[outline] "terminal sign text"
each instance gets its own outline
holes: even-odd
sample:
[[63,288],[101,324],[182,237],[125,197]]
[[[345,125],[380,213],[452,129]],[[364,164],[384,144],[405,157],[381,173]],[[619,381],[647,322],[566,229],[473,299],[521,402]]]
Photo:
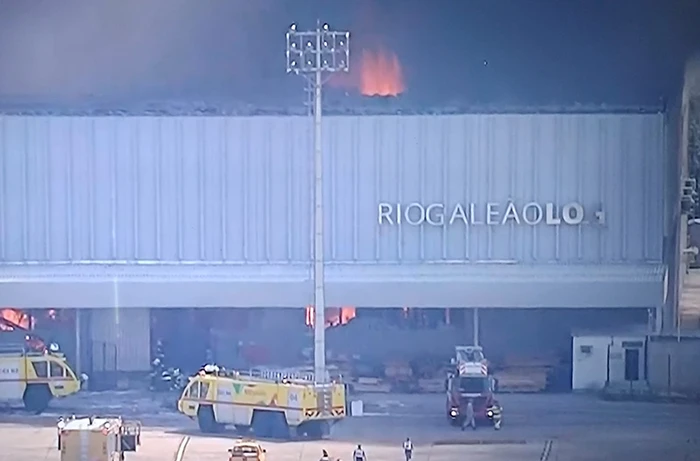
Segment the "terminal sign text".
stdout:
[[512,202],[501,203],[491,202],[482,205],[474,203],[458,204],[450,206],[440,203],[424,204],[415,202],[407,204],[391,203],[383,202],[378,205],[378,224],[383,225],[402,225],[419,226],[425,224],[436,226],[461,224],[473,226],[478,225],[506,225],[510,224],[535,226],[540,224],[551,225],[567,225],[574,226],[591,221],[601,224],[605,222],[604,212],[598,211],[587,217],[582,205],[576,202],[572,202],[559,206],[553,203],[544,203],[530,202],[520,206]]

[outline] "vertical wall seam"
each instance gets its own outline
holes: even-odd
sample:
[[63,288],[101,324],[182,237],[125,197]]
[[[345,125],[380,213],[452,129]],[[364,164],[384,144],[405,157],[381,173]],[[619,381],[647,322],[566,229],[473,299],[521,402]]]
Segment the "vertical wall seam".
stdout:
[[[645,124],[646,118],[642,122],[643,138],[641,152],[643,156],[641,164],[642,172],[641,209],[642,207],[642,250],[641,259],[644,263],[649,260],[649,226],[650,222],[648,218],[649,214],[648,208],[651,203],[649,199],[650,189],[653,183],[650,179],[649,170],[649,146],[656,144],[651,143],[649,137],[655,134],[655,130],[646,130]],[[656,201],[659,194],[657,193],[654,200]]]
[[96,200],[97,190],[96,167],[97,157],[96,140],[95,119],[90,119],[89,124],[89,135],[87,136],[88,152],[86,153],[88,165],[87,194],[87,203],[89,228],[88,233],[89,259],[92,260],[98,259],[96,255],[97,227],[96,223],[97,211]]
[[[560,148],[562,144],[562,134],[561,132],[565,127],[558,116],[554,118],[554,154],[555,172],[554,176],[555,206],[560,207],[562,193],[561,189],[562,185],[561,179],[562,171],[562,160],[560,157]],[[561,258],[561,224],[555,226],[554,230],[555,236],[554,242],[555,248],[555,254],[554,258],[555,262],[559,262]],[[558,219],[562,219],[560,215]]]
[[[262,169],[262,182],[263,186],[261,203],[263,211],[263,224],[264,228],[262,233],[263,235],[263,257],[266,262],[270,262],[271,256],[271,230],[270,207],[272,206],[271,195],[271,175],[273,174],[271,168],[271,160],[272,142],[270,136],[266,136],[263,131],[264,140],[263,145],[263,152],[260,159],[260,165]],[[275,119],[276,125],[280,122]],[[276,126],[275,129],[276,133],[278,131]]]
[[[45,130],[47,138],[43,151],[43,165],[44,205],[43,209],[44,231],[44,261],[51,261],[53,254],[51,241],[52,229],[51,220],[52,202],[51,185],[52,181],[51,154],[52,137],[51,130],[51,118],[45,117]],[[0,220],[4,220],[4,214],[0,208]],[[3,239],[3,233],[0,229],[0,239]],[[0,196],[0,206],[1,208],[3,199]],[[3,253],[2,248],[0,244],[0,254]],[[3,174],[0,170],[0,180]],[[4,190],[0,187],[0,194]],[[1,169],[5,165],[0,165]],[[0,259],[3,259],[0,255]]]
[[286,196],[284,201],[285,209],[286,251],[286,262],[292,262],[294,258],[294,228],[292,224],[293,220],[293,160],[296,155],[296,140],[294,126],[294,119],[287,120],[286,130],[287,134],[286,139],[293,140],[288,145],[289,151],[284,152],[285,156],[284,160],[285,166],[284,171]]
[[177,260],[181,262],[184,258],[184,239],[185,222],[184,175],[185,168],[184,137],[184,122],[182,118],[177,118],[175,124],[177,134],[178,142],[175,148],[176,152],[175,193],[176,198],[177,242]]
[[[418,115],[416,119],[419,123],[418,133],[419,135],[418,149],[419,163],[419,203],[425,203],[425,191],[426,187],[425,183],[426,179],[425,171],[427,164],[426,138],[428,138],[426,131],[425,123],[420,123],[422,120],[429,124],[429,118]],[[425,259],[425,233],[424,226],[420,226],[419,231],[419,259],[424,262]]]
[[[508,147],[507,151],[508,165],[509,181],[508,202],[515,202],[517,197],[517,185],[515,172],[518,166],[518,156],[519,152],[517,142],[520,132],[520,119],[511,119],[513,127],[508,133]],[[516,223],[511,221],[508,227],[508,238],[509,242],[508,259],[515,260],[520,260],[520,253],[517,249],[516,240]]]
[[67,182],[65,191],[66,201],[66,224],[67,258],[70,262],[74,260],[73,247],[73,228],[75,219],[73,213],[73,199],[74,189],[73,166],[74,136],[74,122],[72,117],[67,119],[69,124],[68,131],[68,148],[66,152],[66,166],[65,177]]
[[[398,140],[398,145],[394,152],[395,167],[397,172],[397,184],[396,182],[397,202],[399,204],[403,202],[403,191],[404,171],[402,159],[404,151],[405,143],[404,139],[405,135],[405,131],[402,125],[396,125],[394,126]],[[402,226],[398,226],[396,236],[397,261],[402,263],[404,258],[403,254],[404,238]]]
[[20,190],[21,196],[21,207],[22,213],[21,220],[22,236],[21,234],[22,254],[22,258],[24,261],[31,259],[29,247],[29,208],[28,204],[29,198],[29,167],[30,159],[29,130],[28,123],[29,118],[23,125],[23,143],[24,151],[22,154],[20,180],[22,181]]
[[[443,206],[448,204],[449,200],[448,194],[449,190],[449,173],[450,161],[449,148],[452,144],[448,140],[451,134],[450,125],[452,118],[450,117],[442,124],[440,132],[440,144],[442,187],[441,193]],[[441,231],[441,258],[443,261],[448,259],[448,229],[447,225],[443,225]]]
[[[598,141],[598,154],[599,160],[598,165],[599,169],[598,173],[599,183],[599,191],[601,203],[605,203],[607,198],[606,189],[607,178],[606,174],[607,172],[608,146],[606,141],[607,137],[607,133],[604,128],[602,120],[598,119],[597,123]],[[601,263],[606,260],[605,247],[605,240],[603,232],[598,232],[598,262]],[[610,229],[607,224],[605,231],[610,232]]]
[[[330,233],[330,245],[331,261],[337,261],[337,255],[337,210],[336,201],[338,197],[337,190],[337,183],[338,179],[336,173],[337,136],[330,136],[329,142],[325,143],[328,148],[328,153],[325,157],[328,162],[330,182],[328,191],[330,196],[327,201],[324,199],[324,209],[327,210],[330,208]],[[324,126],[325,132],[337,133],[335,129],[328,130]],[[326,223],[326,215],[324,215],[324,227]],[[335,123],[333,118],[331,121],[325,123]],[[324,246],[327,244],[324,241]]]
[[118,205],[117,186],[118,175],[117,172],[117,158],[119,146],[119,134],[118,129],[118,125],[110,130],[111,137],[111,142],[109,146],[110,160],[109,174],[110,178],[110,247],[112,259],[115,260],[119,259],[118,230],[118,220],[117,209]]
[[[373,203],[378,203],[382,200],[381,193],[381,176],[382,170],[381,161],[382,143],[383,145],[382,133],[378,128],[378,119],[372,117],[371,129],[374,135],[372,138],[372,153],[375,167],[373,173],[374,186],[373,191]],[[381,246],[382,242],[381,237],[381,230],[377,223],[374,227],[375,231],[374,248],[375,251],[374,260],[379,262],[381,258]]]
[[139,235],[140,231],[139,200],[140,191],[139,176],[139,148],[141,140],[141,134],[140,123],[130,123],[130,146],[128,158],[129,158],[130,168],[129,182],[131,183],[132,197],[131,203],[132,207],[132,242],[133,246],[132,250],[133,260],[138,261],[140,258],[140,242]]
[[229,149],[229,118],[226,117],[221,120],[221,132],[220,160],[221,164],[220,175],[220,187],[221,241],[221,258],[223,262],[228,261],[228,185],[229,163],[228,159]]
[[[472,197],[471,190],[472,185],[471,176],[473,157],[473,151],[471,141],[474,137],[474,115],[468,115],[463,119],[462,136],[461,143],[463,147],[465,156],[464,163],[464,177],[462,190],[464,195],[459,200],[471,201]],[[471,227],[465,223],[464,228],[464,259],[471,262]]]
[[[484,143],[483,139],[487,134],[485,120],[485,116],[481,114],[473,115],[475,124],[474,133],[474,140],[472,144],[473,154],[472,171],[476,171],[476,177],[470,183],[470,196],[479,201],[483,201],[482,192],[485,183],[484,174],[484,151],[483,153]],[[482,242],[484,241],[484,235],[474,229],[472,236],[474,248],[473,260],[477,261],[481,260],[484,255]],[[471,210],[468,210],[470,222],[474,222],[477,218],[471,214]]]
[[628,127],[625,118],[619,121],[619,128],[618,133],[620,145],[619,147],[621,154],[619,156],[622,187],[620,189],[621,219],[620,236],[621,240],[620,253],[620,260],[626,262],[628,258],[628,239],[627,232],[628,194],[627,189],[629,172],[625,165],[629,164],[630,143],[625,135]]
[[197,136],[196,161],[197,159],[197,187],[198,209],[198,260],[203,261],[207,260],[206,253],[207,231],[206,221],[207,215],[205,197],[205,181],[207,169],[207,161],[208,157],[207,152],[207,132],[205,124],[206,119],[198,119],[196,132]]
[[[494,115],[486,115],[486,146],[487,144],[486,154],[487,158],[485,163],[487,171],[485,175],[486,185],[487,200],[488,202],[493,195],[495,169],[495,158],[497,153],[495,147],[495,129],[496,121]],[[487,259],[491,260],[493,259],[494,241],[494,231],[493,226],[487,225]]]
[[[539,168],[536,167],[538,159],[538,152],[541,152],[541,128],[540,124],[531,124],[533,141],[530,146],[530,159],[531,179],[532,181],[530,190],[532,191],[532,200],[537,203],[539,203],[539,184]],[[537,262],[539,259],[539,234],[537,226],[531,226],[531,258],[532,262]]]
[[162,253],[162,173],[163,151],[163,145],[162,120],[159,118],[155,118],[155,138],[157,145],[155,146],[154,177],[154,185],[155,191],[154,195],[155,225],[155,246],[156,260],[159,261],[163,260]]
[[[576,187],[576,201],[579,203],[584,203],[582,185],[582,179],[584,172],[583,156],[589,153],[587,148],[588,144],[583,138],[588,131],[588,117],[581,116],[577,116],[577,126],[576,124],[577,135],[576,146],[577,144],[575,165],[576,167],[575,175]],[[583,227],[579,225],[576,229],[576,258],[579,262],[584,259],[583,250]]]
[[242,188],[241,195],[243,202],[243,217],[241,225],[242,236],[241,240],[243,260],[245,262],[249,262],[249,198],[250,174],[249,170],[251,153],[250,148],[250,133],[251,127],[249,121],[244,119],[239,127],[244,132],[241,136],[242,146],[241,179],[240,183]]
[[353,201],[352,215],[353,217],[352,227],[353,237],[353,244],[352,257],[353,261],[359,261],[360,236],[359,223],[359,201],[360,188],[359,181],[360,175],[359,147],[358,136],[359,130],[357,117],[352,119],[351,154],[353,169],[352,175]]

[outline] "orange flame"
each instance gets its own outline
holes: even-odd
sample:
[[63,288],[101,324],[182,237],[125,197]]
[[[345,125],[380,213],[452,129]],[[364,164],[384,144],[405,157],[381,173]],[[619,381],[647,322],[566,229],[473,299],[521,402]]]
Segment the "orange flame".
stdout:
[[11,308],[4,308],[0,310],[0,320],[4,320],[4,322],[0,322],[0,330],[7,331],[14,330],[15,326],[24,330],[29,330],[31,327],[31,320],[29,316],[20,310]]
[[398,57],[395,53],[382,50],[374,52],[363,49],[360,66],[360,92],[366,96],[397,96],[405,91],[405,87],[402,70]]
[[[356,309],[353,307],[346,306],[339,308],[326,308],[326,326],[334,326],[347,324],[348,322],[356,317]],[[313,306],[307,306],[305,310],[305,325],[310,327],[314,326],[315,313]]]

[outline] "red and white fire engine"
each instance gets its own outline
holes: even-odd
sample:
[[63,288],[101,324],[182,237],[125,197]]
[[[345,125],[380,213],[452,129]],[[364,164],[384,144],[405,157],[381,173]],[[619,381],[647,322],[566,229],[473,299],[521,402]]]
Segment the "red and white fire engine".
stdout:
[[446,401],[446,413],[449,421],[453,426],[470,427],[475,428],[479,425],[487,424],[492,425],[496,429],[500,429],[501,423],[501,407],[495,396],[495,380],[489,373],[489,366],[480,346],[456,346],[455,351],[455,356],[452,360],[454,368],[448,375],[446,385],[447,396]]

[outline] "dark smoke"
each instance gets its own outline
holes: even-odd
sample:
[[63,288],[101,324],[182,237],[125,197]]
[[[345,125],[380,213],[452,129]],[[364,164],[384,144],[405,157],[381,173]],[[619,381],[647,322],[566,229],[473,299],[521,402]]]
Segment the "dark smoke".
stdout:
[[164,93],[184,91],[195,82],[205,86],[225,85],[241,71],[241,63],[255,53],[250,40],[256,39],[243,28],[254,26],[273,0],[194,1],[190,0],[96,0],[29,1],[0,0],[0,97],[68,99],[86,96],[122,97],[126,95],[152,93],[154,89]]

